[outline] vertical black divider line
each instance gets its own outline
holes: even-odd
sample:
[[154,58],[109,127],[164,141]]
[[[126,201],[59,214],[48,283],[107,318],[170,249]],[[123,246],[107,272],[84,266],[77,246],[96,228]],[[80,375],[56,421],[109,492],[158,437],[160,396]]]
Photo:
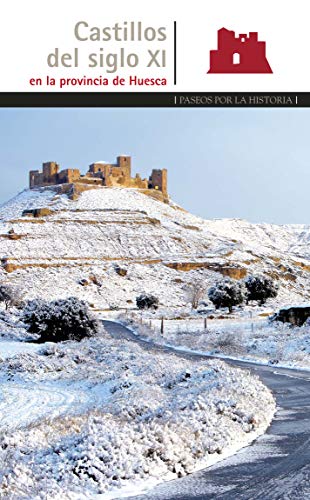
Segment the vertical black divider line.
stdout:
[[177,24],[175,20],[174,22],[174,85],[178,84],[177,83]]

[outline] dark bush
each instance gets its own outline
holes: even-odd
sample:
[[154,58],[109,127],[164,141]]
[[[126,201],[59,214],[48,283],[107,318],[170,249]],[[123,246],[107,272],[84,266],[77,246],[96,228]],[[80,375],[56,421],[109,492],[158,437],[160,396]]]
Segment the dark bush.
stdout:
[[40,299],[30,300],[24,309],[22,316],[22,320],[25,324],[29,333],[38,334],[41,336],[36,342],[59,342],[67,340],[75,340],[79,341],[85,337],[90,337],[94,335],[99,331],[100,325],[99,321],[93,316],[86,303],[74,297],[64,299],[60,299],[49,302]]
[[230,313],[232,311],[232,307],[237,305],[243,303],[246,297],[246,290],[243,282],[230,279],[230,277],[216,283],[210,288],[208,292],[208,296],[211,301],[214,305],[216,309],[223,307],[228,307]]
[[254,276],[253,275],[248,277],[244,280],[245,285],[247,289],[247,303],[254,300],[259,302],[261,305],[265,303],[268,298],[273,298],[277,296],[278,292],[278,285],[270,278],[263,276],[258,275]]
[[157,309],[159,304],[159,302],[158,298],[152,295],[142,294],[136,298],[136,303],[138,308],[142,310],[143,309]]

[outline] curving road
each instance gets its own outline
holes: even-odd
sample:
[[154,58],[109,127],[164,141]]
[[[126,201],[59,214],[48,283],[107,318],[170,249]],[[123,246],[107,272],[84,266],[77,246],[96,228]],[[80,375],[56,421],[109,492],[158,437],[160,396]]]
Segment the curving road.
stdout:
[[[277,400],[278,411],[267,433],[256,440],[253,444],[215,465],[181,479],[161,484],[148,493],[130,498],[137,500],[236,500],[303,500],[310,499],[310,373],[301,371],[262,366],[240,361],[224,360],[229,364],[249,369],[258,375],[265,384],[271,389]],[[157,345],[139,338],[122,325],[109,321],[104,321],[104,326],[113,337],[133,341],[148,350],[171,352],[181,357],[190,358],[206,358],[207,356],[196,355]]]

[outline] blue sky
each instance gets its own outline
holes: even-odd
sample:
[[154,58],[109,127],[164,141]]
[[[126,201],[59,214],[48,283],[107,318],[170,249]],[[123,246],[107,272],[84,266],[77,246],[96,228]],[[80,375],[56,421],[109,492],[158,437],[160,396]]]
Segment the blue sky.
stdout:
[[310,109],[103,109],[4,109],[0,109],[0,170],[3,180],[0,185],[0,204],[28,186],[28,170],[40,168],[43,161],[55,160],[64,168],[74,167],[86,171],[90,163],[101,160],[113,162],[118,154],[130,154],[133,158],[133,172],[147,176],[152,168],[168,168],[169,193],[174,200],[190,211],[205,218],[244,218],[254,222],[295,223],[310,223],[309,213],[310,183]]

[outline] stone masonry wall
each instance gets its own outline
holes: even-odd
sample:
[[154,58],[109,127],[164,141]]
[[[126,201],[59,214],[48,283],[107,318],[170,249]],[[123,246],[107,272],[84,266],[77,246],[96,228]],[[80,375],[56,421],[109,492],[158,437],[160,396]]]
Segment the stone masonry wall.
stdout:
[[113,186],[144,189],[152,189],[161,191],[164,197],[168,198],[167,185],[167,169],[159,169],[153,170],[149,179],[142,179],[138,173],[135,177],[131,177],[131,157],[123,155],[124,156],[117,156],[117,164],[110,164],[102,162],[97,162],[90,165],[87,174],[82,176],[79,169],[66,169],[59,171],[59,165],[55,162],[47,162],[43,163],[42,171],[32,169],[29,173],[29,188],[62,184],[82,183],[97,186]]

